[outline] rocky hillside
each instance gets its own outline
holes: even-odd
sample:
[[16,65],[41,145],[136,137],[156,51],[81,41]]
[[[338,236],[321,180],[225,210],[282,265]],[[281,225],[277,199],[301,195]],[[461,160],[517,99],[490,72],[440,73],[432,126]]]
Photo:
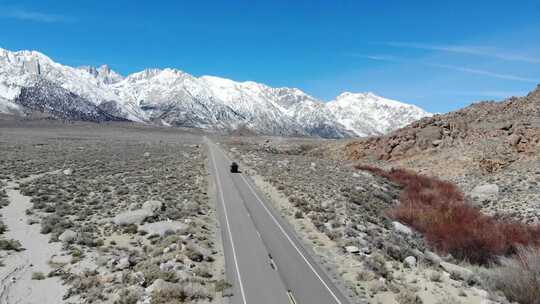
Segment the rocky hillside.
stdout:
[[393,167],[401,167],[454,182],[470,197],[470,201],[486,213],[530,223],[540,223],[540,195],[537,190],[540,183],[540,86],[524,97],[513,97],[500,102],[480,102],[454,112],[422,119],[384,136],[326,144],[312,152],[335,158],[386,168]]
[[381,137],[375,137],[364,140],[350,142],[345,147],[347,159],[361,159],[367,156],[375,156],[379,159],[386,160],[395,160],[414,156],[418,154],[427,152],[431,153],[461,147],[466,147],[483,155],[485,170],[494,170],[509,163],[513,159],[522,155],[533,156],[538,147],[540,136],[540,86],[525,97],[513,97],[501,102],[487,101],[473,104],[463,109],[443,115],[438,115],[421,119],[403,128]]

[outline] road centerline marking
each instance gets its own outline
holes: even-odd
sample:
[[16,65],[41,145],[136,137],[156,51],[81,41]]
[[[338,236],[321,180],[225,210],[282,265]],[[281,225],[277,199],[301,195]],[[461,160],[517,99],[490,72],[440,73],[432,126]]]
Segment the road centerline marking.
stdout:
[[242,178],[247,185],[250,190],[255,196],[261,205],[270,216],[273,220],[280,230],[286,237],[291,244],[300,255],[312,271],[331,294],[338,304],[342,304],[335,294],[326,283],[314,268],[312,264],[309,262],[305,256],[299,249],[289,236],[281,225],[274,216],[268,209],[262,201],[258,195],[243,175]]
[[[322,278],[305,256],[296,245],[281,225],[274,216],[268,209],[262,201],[259,196],[244,176],[243,174],[240,174],[241,177],[255,197],[259,203],[265,210],[270,216],[274,222],[285,236],[290,243],[297,252],[302,258],[319,280],[330,293],[334,299],[338,304],[343,304],[336,295]],[[222,152],[225,158],[231,161],[231,159],[223,152]]]

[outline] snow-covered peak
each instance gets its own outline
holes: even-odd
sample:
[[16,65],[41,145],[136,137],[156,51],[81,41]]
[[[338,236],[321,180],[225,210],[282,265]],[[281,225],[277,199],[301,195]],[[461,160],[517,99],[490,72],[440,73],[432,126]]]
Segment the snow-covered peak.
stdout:
[[342,105],[360,106],[371,105],[386,106],[391,107],[395,107],[412,106],[407,104],[397,101],[381,97],[371,92],[364,92],[358,93],[344,92],[334,99],[333,103],[338,103]]
[[172,82],[188,77],[192,77],[192,76],[182,71],[175,69],[168,68],[164,69],[152,68],[150,69],[146,69],[140,72],[133,73],[127,76],[126,79],[127,82],[132,82],[147,81],[154,78],[158,81],[163,82]]
[[227,88],[233,87],[241,84],[239,83],[241,82],[237,82],[230,79],[218,77],[216,76],[205,75],[198,78],[201,79],[201,80],[218,87]]
[[346,92],[341,94],[334,100],[329,102],[328,106],[340,122],[359,136],[378,135],[383,134],[404,126],[414,121],[431,114],[416,106],[385,98],[378,96],[371,92],[363,93],[354,93]]
[[123,80],[123,76],[122,76],[113,70],[107,65],[102,65],[97,68],[93,66],[83,66],[78,69],[80,69],[86,71],[97,79],[101,81],[106,84],[113,84]]
[[[28,107],[37,101],[31,92],[42,92],[49,95],[40,97],[41,105],[51,107],[58,106],[54,92],[61,92],[66,102],[62,106],[74,106],[69,102],[76,101],[80,106],[91,102],[100,111],[105,111],[115,117],[141,122],[162,121],[164,125],[194,127],[210,129],[232,129],[242,126],[262,134],[281,135],[308,135],[329,137],[365,136],[385,133],[429,114],[417,107],[381,97],[371,93],[357,93],[345,92],[329,103],[325,103],[296,88],[282,87],[276,88],[252,81],[241,82],[214,76],[197,77],[176,69],[148,69],[123,77],[107,66],[74,68],[57,63],[45,55],[35,51],[20,51],[16,52],[0,49],[0,112],[8,112],[17,107]],[[22,96],[33,96],[34,100],[21,100]],[[44,83],[55,90],[44,88]],[[69,113],[78,113],[75,108]]]
[[20,64],[24,62],[36,61],[40,61],[42,63],[54,64],[53,60],[47,56],[37,51],[25,50],[17,51],[13,52],[5,49],[0,48],[0,57],[6,62],[16,64]]
[[[108,83],[92,74],[87,70],[63,65],[55,62],[47,56],[35,51],[20,51],[14,52],[3,50],[0,53],[0,96],[8,100],[13,100],[20,94],[21,89],[38,85],[40,79],[44,79],[59,86],[68,91],[81,97],[98,106],[103,103],[115,102],[117,111],[113,114],[135,121],[143,121],[139,118],[136,110],[126,108],[118,97],[111,89]],[[102,67],[100,72],[105,72],[108,68]],[[110,76],[116,74],[111,71]],[[96,70],[99,76],[100,71]]]

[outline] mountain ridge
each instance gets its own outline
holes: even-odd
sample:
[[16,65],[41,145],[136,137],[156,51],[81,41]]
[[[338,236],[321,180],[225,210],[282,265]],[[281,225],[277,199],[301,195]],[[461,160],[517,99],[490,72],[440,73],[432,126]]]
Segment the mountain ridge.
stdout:
[[[242,126],[260,134],[273,135],[301,135],[336,138],[380,135],[431,114],[415,106],[384,98],[371,93],[343,93],[330,102],[324,102],[296,88],[281,87],[275,88],[252,81],[239,82],[229,79],[206,75],[198,77],[177,69],[146,69],[124,77],[106,65],[96,66],[71,67],[57,63],[42,53],[35,51],[21,51],[13,52],[0,48],[0,111],[10,113],[24,112],[24,108],[42,109],[44,103],[59,106],[52,98],[39,98],[40,105],[33,107],[32,100],[37,100],[35,95],[30,101],[19,98],[24,88],[34,88],[35,92],[49,92],[49,90],[39,90],[36,86],[44,83],[35,79],[42,78],[80,97],[77,101],[89,106],[80,100],[86,100],[112,117],[143,123],[162,121],[164,125],[200,128],[209,130],[230,131]],[[76,113],[75,109],[67,110],[52,113]],[[61,119],[70,119],[63,114]]]

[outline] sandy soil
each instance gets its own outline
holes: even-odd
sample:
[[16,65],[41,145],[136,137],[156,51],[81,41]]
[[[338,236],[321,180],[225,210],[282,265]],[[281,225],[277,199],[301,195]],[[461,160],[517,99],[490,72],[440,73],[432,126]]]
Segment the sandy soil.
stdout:
[[0,269],[0,303],[39,303],[46,304],[63,303],[62,297],[65,293],[66,288],[58,277],[46,278],[42,280],[32,280],[32,273],[41,272],[46,276],[52,269],[48,263],[52,256],[61,252],[61,243],[49,243],[49,236],[40,233],[40,225],[29,225],[27,221],[28,217],[25,211],[31,207],[30,198],[20,194],[17,183],[9,182],[7,188],[10,204],[1,210],[2,217],[9,229],[5,236],[19,241],[26,250],[13,253],[6,257],[4,262],[6,266]]

